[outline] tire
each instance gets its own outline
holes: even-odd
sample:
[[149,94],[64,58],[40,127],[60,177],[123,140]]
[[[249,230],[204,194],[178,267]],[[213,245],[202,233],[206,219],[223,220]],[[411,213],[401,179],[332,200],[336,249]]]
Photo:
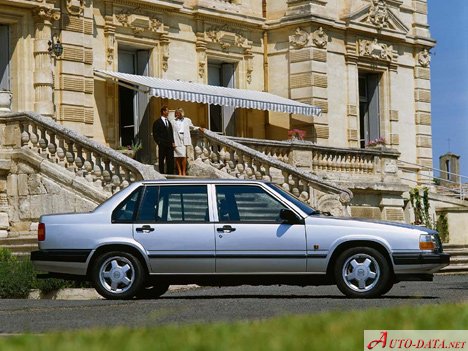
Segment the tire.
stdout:
[[163,283],[159,283],[151,286],[150,286],[140,289],[136,295],[137,298],[142,299],[153,299],[157,298],[161,296],[168,291],[170,285],[168,284]]
[[338,258],[334,270],[335,281],[340,291],[345,295],[352,298],[372,298],[381,296],[390,290],[393,285],[392,272],[389,263],[385,258],[378,250],[367,247],[356,247],[345,250]]
[[130,299],[134,297],[139,290],[143,287],[145,280],[145,271],[139,259],[129,253],[123,252],[109,252],[103,254],[97,258],[92,268],[91,279],[97,292],[106,299]]

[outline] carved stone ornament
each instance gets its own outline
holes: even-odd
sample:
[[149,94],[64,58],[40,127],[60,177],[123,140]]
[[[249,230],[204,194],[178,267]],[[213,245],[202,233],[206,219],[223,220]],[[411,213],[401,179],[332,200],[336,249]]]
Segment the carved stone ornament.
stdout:
[[206,60],[207,56],[206,53],[205,48],[202,48],[197,50],[198,54],[198,73],[200,78],[204,78],[206,73]]
[[297,49],[299,49],[305,47],[309,41],[309,33],[303,30],[300,27],[296,28],[295,33],[296,34],[289,36],[289,41],[292,46]]
[[388,8],[386,3],[385,0],[372,0],[372,3],[370,9],[369,7],[368,22],[369,22],[380,28],[383,28],[388,26],[389,14]]
[[426,49],[425,49],[419,53],[418,56],[418,63],[423,67],[429,67],[431,59],[429,51]]
[[151,17],[137,10],[138,13],[134,13],[130,14],[129,11],[124,9],[120,13],[116,14],[116,18],[118,22],[120,22],[122,26],[127,28],[131,28],[135,34],[140,34],[145,31],[158,32],[162,33],[164,29],[163,24],[161,20],[155,17]]
[[370,57],[375,59],[388,61],[392,61],[393,55],[393,47],[387,44],[379,43],[377,39],[372,40],[374,41],[364,40],[359,40],[359,55],[365,57]]
[[245,53],[246,71],[246,80],[248,84],[251,84],[252,80],[253,66],[253,55],[251,51],[249,50]]
[[104,35],[106,39],[106,58],[108,65],[112,65],[114,60],[115,37],[115,26],[111,24],[112,25],[106,25],[104,32]]
[[84,11],[84,0],[67,0],[66,3],[66,7],[69,14],[78,16],[82,14]]
[[322,27],[321,27],[313,33],[313,41],[314,45],[320,48],[326,48],[326,47],[328,43],[328,35],[324,32]]
[[163,37],[162,39],[161,37],[160,44],[162,53],[161,57],[162,63],[162,68],[165,73],[168,69],[169,53],[169,40],[167,37]]
[[114,48],[112,47],[108,47],[106,51],[107,51],[106,57],[107,59],[107,63],[110,65],[112,65],[114,58]]
[[221,46],[222,50],[226,51],[233,47],[246,48],[250,48],[251,44],[248,39],[239,32],[233,29],[226,25],[220,27],[212,27],[206,32],[206,36],[208,40]]
[[60,11],[59,10],[45,7],[40,7],[34,10],[34,12],[35,16],[43,21],[56,21],[60,19],[61,15]]
[[318,198],[316,206],[320,211],[327,212],[334,216],[343,216],[345,211],[344,204],[340,198],[341,196],[337,194],[324,194]]

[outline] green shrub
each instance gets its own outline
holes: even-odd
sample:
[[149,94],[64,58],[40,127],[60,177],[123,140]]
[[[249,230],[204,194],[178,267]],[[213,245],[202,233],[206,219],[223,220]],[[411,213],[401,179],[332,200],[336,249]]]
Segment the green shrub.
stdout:
[[44,294],[64,288],[91,287],[90,283],[86,282],[78,282],[59,279],[37,279],[37,272],[29,260],[17,259],[7,248],[0,248],[0,298],[27,298],[31,289],[39,289]]
[[13,255],[9,249],[2,247],[0,249],[0,262],[14,262],[16,261],[16,257],[14,256]]
[[30,261],[22,260],[15,260],[7,262],[0,262],[0,298],[26,298],[29,294],[34,282],[36,273]]
[[437,219],[436,226],[436,228],[443,243],[448,243],[449,241],[449,236],[448,223],[447,216],[445,213],[441,213]]

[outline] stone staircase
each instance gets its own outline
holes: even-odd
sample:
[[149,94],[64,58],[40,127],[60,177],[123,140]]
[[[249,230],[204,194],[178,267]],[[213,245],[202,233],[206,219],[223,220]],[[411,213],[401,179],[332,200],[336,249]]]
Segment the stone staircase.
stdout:
[[454,274],[464,273],[468,273],[468,245],[456,245],[444,244],[444,252],[451,254],[451,264],[441,270],[441,273]]
[[10,250],[15,256],[21,257],[25,257],[29,256],[30,252],[38,249],[37,234],[29,232],[22,233],[17,233],[18,235],[13,237],[9,237],[0,239],[0,247]]

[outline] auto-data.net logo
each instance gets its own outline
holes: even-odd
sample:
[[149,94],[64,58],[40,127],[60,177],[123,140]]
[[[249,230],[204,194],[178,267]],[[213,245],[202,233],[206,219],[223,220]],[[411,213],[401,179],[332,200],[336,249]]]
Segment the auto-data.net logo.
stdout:
[[468,350],[468,330],[364,330],[364,350]]

